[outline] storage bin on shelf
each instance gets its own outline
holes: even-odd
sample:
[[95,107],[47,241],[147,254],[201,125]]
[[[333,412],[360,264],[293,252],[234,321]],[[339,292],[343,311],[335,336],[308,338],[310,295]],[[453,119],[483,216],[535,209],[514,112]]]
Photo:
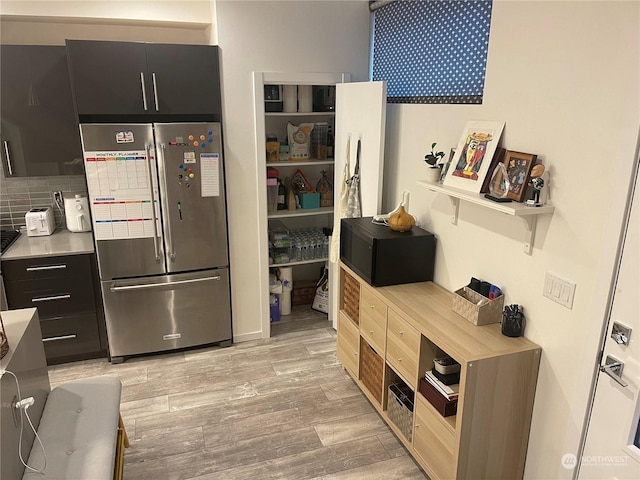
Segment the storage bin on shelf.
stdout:
[[361,366],[361,381],[367,389],[373,396],[379,404],[382,404],[382,390],[384,367],[384,360],[365,340],[361,338],[360,356]]
[[291,247],[290,232],[282,222],[277,220],[272,220],[269,224],[269,248],[270,264],[282,264],[290,262],[291,258]]
[[356,325],[359,325],[360,284],[358,281],[345,271],[344,274],[343,301],[342,307],[346,314],[353,320]]
[[387,415],[394,425],[396,425],[406,439],[410,442],[412,441],[414,401],[414,392],[408,386],[401,383],[397,383],[389,385],[388,390],[388,398]]
[[464,318],[475,325],[479,326],[501,322],[504,303],[504,295],[501,295],[492,301],[467,287],[464,287],[455,291],[453,297],[452,310]]

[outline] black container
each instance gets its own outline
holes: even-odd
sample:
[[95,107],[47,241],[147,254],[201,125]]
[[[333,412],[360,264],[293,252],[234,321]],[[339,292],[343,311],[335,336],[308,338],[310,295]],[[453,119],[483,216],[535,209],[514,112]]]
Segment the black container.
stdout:
[[372,224],[372,216],[362,218],[341,219],[340,247],[340,257],[343,262],[364,280],[372,286],[382,286],[427,281],[433,280],[435,253],[435,236],[431,233],[417,227],[405,232],[396,232],[383,225]]
[[519,337],[524,335],[525,325],[526,320],[522,312],[513,313],[505,309],[503,312],[501,327],[501,331],[503,335],[510,337]]

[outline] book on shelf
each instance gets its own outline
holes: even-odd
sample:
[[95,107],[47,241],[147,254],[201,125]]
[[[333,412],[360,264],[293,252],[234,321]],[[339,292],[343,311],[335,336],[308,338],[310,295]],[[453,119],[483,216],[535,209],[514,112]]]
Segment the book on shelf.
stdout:
[[459,384],[460,376],[460,372],[453,373],[447,374],[443,374],[437,371],[435,367],[431,371],[436,378],[445,385]]
[[445,397],[449,400],[454,400],[458,398],[459,384],[446,385],[439,381],[431,371],[426,371],[425,376],[425,380],[431,384]]

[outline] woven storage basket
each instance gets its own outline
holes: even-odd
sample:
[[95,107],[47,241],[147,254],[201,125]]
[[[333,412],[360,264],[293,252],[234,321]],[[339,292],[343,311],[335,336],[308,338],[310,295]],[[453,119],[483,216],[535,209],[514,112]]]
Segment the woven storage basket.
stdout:
[[487,300],[485,297],[472,290],[467,287],[464,287],[454,292],[453,299],[452,309],[467,320],[476,325],[480,326],[488,324],[501,322],[504,302],[504,296],[502,295],[495,299],[478,306],[478,302]]
[[388,389],[388,402],[387,413],[390,420],[394,423],[409,442],[412,442],[413,418],[413,392],[407,387],[396,384],[391,384]]
[[365,341],[361,339],[360,357],[361,365],[361,381],[368,390],[381,405],[382,403],[382,392],[383,376],[384,362],[382,357]]
[[358,281],[345,271],[344,273],[344,281],[343,304],[343,309],[352,320],[359,326],[359,311],[360,289],[360,285]]

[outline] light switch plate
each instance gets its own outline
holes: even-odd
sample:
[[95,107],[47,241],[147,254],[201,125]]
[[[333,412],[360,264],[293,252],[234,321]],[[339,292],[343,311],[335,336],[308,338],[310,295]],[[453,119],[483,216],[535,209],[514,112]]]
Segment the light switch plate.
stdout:
[[544,296],[570,309],[572,309],[576,285],[573,281],[561,277],[551,272],[546,272],[543,290],[543,296]]

